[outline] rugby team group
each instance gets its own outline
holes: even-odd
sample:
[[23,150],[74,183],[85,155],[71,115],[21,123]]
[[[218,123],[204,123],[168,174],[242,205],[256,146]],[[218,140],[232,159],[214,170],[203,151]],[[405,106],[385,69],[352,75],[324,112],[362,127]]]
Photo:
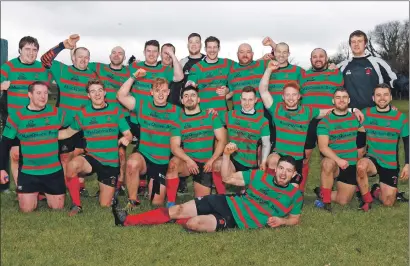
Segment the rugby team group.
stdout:
[[[118,46],[111,49],[109,64],[90,62],[90,50],[78,45],[79,35],[72,35],[43,54],[38,62],[39,42],[28,35],[19,41],[19,56],[1,65],[2,109],[8,114],[0,143],[1,185],[10,185],[9,172],[13,178],[21,212],[30,212],[36,209],[39,200],[46,200],[51,209],[63,209],[67,189],[72,203],[69,216],[76,215],[84,211],[81,200],[86,191],[84,179],[96,173],[99,186],[98,197],[101,207],[111,207],[115,224],[121,226],[176,223],[191,231],[211,232],[232,228],[257,228],[299,224],[312,151],[317,145],[321,155],[320,182],[314,191],[317,196],[316,207],[332,213],[332,203],[346,205],[356,196],[359,201],[359,210],[368,212],[376,199],[386,206],[408,201],[397,189],[398,180],[408,180],[409,147],[408,117],[393,106],[391,90],[397,77],[388,64],[380,58],[366,54],[367,35],[359,30],[351,33],[348,40],[353,57],[337,65],[329,63],[326,49],[316,48],[310,54],[311,68],[306,70],[289,62],[290,48],[285,42],[275,43],[269,36],[262,40],[262,45],[273,48],[271,52],[256,60],[250,44],[242,43],[237,50],[238,62],[219,57],[220,40],[212,35],[204,40],[206,54],[201,54],[202,40],[198,32],[188,35],[188,56],[179,61],[175,55],[175,47],[170,43],[161,45],[155,39],[145,42],[143,62],[132,56],[126,66],[124,49]],[[177,192],[188,176],[193,179],[194,199],[182,204],[176,204]],[[144,190],[155,209],[142,213],[128,214],[139,205]],[[72,66],[57,61],[58,53],[70,49]],[[49,103],[50,84],[54,81],[58,88],[57,104]],[[404,144],[405,163],[400,170],[398,149],[401,137]],[[121,207],[117,197],[121,192],[129,197],[125,208]],[[379,175],[379,181],[369,188],[369,177]],[[132,153],[127,155],[125,148],[132,144]]]

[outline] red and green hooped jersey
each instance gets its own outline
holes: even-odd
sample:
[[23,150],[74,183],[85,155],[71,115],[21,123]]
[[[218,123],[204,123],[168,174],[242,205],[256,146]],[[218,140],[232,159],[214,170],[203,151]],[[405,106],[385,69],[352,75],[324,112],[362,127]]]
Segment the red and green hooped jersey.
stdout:
[[233,61],[229,59],[218,58],[218,61],[214,63],[209,63],[204,60],[198,62],[191,68],[188,80],[196,83],[198,87],[199,92],[200,102],[201,109],[205,110],[211,108],[215,109],[217,111],[227,111],[227,105],[226,101],[225,96],[219,96],[216,92],[217,89],[222,86],[228,86],[228,75]]
[[101,164],[114,167],[118,167],[119,163],[118,146],[118,134],[130,129],[120,108],[118,105],[108,103],[106,107],[101,109],[96,109],[90,104],[82,108],[76,115],[74,121],[70,127],[75,130],[79,131],[82,130],[87,144],[85,150],[87,154],[98,160]]
[[404,137],[409,136],[409,129],[408,118],[404,114],[397,110],[390,110],[386,112],[378,112],[375,106],[370,108],[366,108],[362,111],[365,117],[363,124],[366,131],[368,149],[366,154],[375,158],[380,165],[385,168],[392,169],[398,168],[398,146],[400,137]]
[[333,104],[332,101],[334,93],[338,87],[343,87],[343,76],[342,72],[338,69],[332,70],[327,69],[323,71],[315,71],[311,69],[305,72],[302,72],[301,89],[301,93],[302,97],[301,102],[302,105],[309,106],[313,108],[324,109],[333,108]]
[[284,85],[290,81],[296,81],[300,86],[302,78],[302,74],[304,71],[301,67],[294,65],[288,64],[288,66],[284,67],[272,72],[269,83],[269,91],[271,95],[273,98],[274,102],[281,102],[284,100],[282,99],[283,89]]
[[240,111],[233,110],[225,113],[221,117],[222,122],[227,126],[229,142],[235,143],[239,150],[232,155],[235,160],[245,166],[254,168],[258,167],[257,156],[257,145],[259,140],[264,136],[270,136],[269,121],[265,118],[263,113],[245,114]]
[[354,114],[348,112],[347,114],[343,115],[337,115],[333,112],[332,112],[320,120],[317,129],[317,136],[324,135],[329,136],[329,146],[337,155],[340,158],[348,161],[350,165],[356,165],[358,158],[357,146],[356,142],[358,131],[360,124]]
[[271,105],[269,111],[272,116],[272,119],[275,124],[276,132],[276,142],[275,151],[282,155],[289,155],[295,158],[295,160],[301,160],[304,156],[304,148],[306,140],[308,128],[310,121],[318,116],[320,113],[319,109],[314,109],[310,107],[298,105],[297,109],[291,110],[286,109],[284,102]]
[[235,110],[241,111],[241,105],[240,98],[242,90],[245,86],[250,86],[255,88],[257,92],[258,101],[255,106],[255,110],[259,112],[263,112],[263,104],[259,92],[259,83],[263,76],[265,70],[269,62],[268,60],[258,60],[253,62],[246,66],[242,66],[238,63],[234,62],[230,70],[228,77],[228,86],[233,94],[232,98],[234,111]]
[[[146,102],[152,102],[152,96],[150,92],[153,82],[157,78],[164,78],[169,82],[173,81],[174,71],[170,66],[164,66],[158,63],[156,66],[149,66],[145,64],[145,60],[137,63],[135,62],[129,66],[130,75],[132,75],[139,69],[143,69],[146,71],[146,75],[142,78],[136,79],[133,84],[131,93],[135,98],[137,102],[141,101]],[[135,111],[130,113],[131,118],[131,122],[138,123],[135,115]]]
[[95,63],[89,63],[88,67],[95,72],[100,80],[104,83],[104,87],[106,92],[106,102],[111,103],[115,103],[120,105],[125,116],[129,116],[129,111],[117,101],[116,95],[118,91],[122,85],[130,76],[130,72],[128,67],[124,66],[119,70],[111,68],[109,64]]
[[7,102],[8,114],[15,113],[17,110],[26,106],[29,104],[28,91],[28,86],[35,81],[41,81],[49,83],[51,77],[48,70],[43,66],[41,62],[36,61],[32,64],[25,64],[21,62],[19,58],[15,58],[9,61],[8,61],[1,66],[1,78],[0,82],[6,81],[10,81],[10,86],[7,92]]
[[65,112],[54,106],[47,105],[43,110],[35,111],[29,110],[28,107],[24,107],[9,115],[6,126],[2,135],[11,139],[17,137],[20,141],[20,154],[22,161],[21,172],[32,175],[45,175],[57,172],[62,169],[59,158],[58,131],[61,127],[67,126],[71,123],[71,119],[65,115]]
[[165,106],[155,106],[152,100],[148,102],[141,100],[136,103],[135,112],[137,115],[138,122],[140,125],[140,132],[139,152],[155,164],[168,164],[171,155],[170,144],[171,133],[174,128],[179,127],[179,117],[181,110],[178,106],[167,103]]
[[245,195],[226,196],[227,201],[236,223],[240,229],[248,229],[259,228],[267,226],[268,218],[273,216],[280,217],[285,217],[290,214],[293,215],[297,215],[301,214],[303,203],[303,197],[299,189],[290,184],[286,187],[277,186],[274,182],[274,177],[261,170],[249,170],[249,171],[242,172],[246,188],[247,187]]
[[192,159],[197,162],[205,163],[212,157],[213,151],[213,146],[215,135],[214,131],[223,127],[220,118],[216,115],[211,115],[205,110],[193,115],[188,115],[182,111],[179,117],[179,125],[172,130],[172,136],[180,136],[184,152]]

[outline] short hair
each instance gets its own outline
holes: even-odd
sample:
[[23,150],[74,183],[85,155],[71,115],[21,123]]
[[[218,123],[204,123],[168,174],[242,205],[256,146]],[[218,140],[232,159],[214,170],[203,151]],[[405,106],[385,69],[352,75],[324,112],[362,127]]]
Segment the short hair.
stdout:
[[83,47],[79,47],[75,49],[73,53],[73,55],[77,55],[76,54],[78,50],[83,50],[87,51],[90,56],[90,52],[87,48]]
[[43,81],[35,81],[29,85],[28,88],[28,92],[33,93],[34,91],[34,87],[38,85],[46,86],[48,91],[50,91],[50,87],[48,83]]
[[348,92],[346,88],[342,87],[337,87],[334,93],[334,95],[338,92],[346,92],[348,95]]
[[161,51],[162,51],[164,47],[171,47],[173,50],[175,54],[175,52],[176,50],[173,44],[169,43],[166,43],[161,46]]
[[327,57],[327,53],[325,49],[321,48],[318,47],[318,48],[313,49],[311,53],[311,58],[312,56],[314,51],[316,50],[320,50],[324,51],[326,57]]
[[191,85],[188,86],[183,88],[182,88],[180,96],[181,96],[182,99],[182,97],[184,93],[184,92],[188,91],[193,90],[198,94],[199,92],[198,88]]
[[286,83],[285,83],[283,87],[283,90],[286,90],[284,89],[290,87],[295,89],[299,91],[300,91],[300,87],[298,83],[295,81],[290,81]]
[[37,39],[33,37],[29,36],[26,36],[22,38],[19,42],[19,49],[21,49],[27,44],[34,44],[34,45],[38,50],[39,48],[39,44]]
[[384,89],[388,89],[391,94],[391,89],[390,85],[389,85],[385,83],[379,83],[381,84],[377,84],[374,89],[373,91],[373,95],[375,93],[376,89],[380,88]]
[[197,37],[201,40],[201,38],[200,34],[196,33],[191,33],[188,37],[188,42],[190,38]]
[[153,90],[159,87],[164,84],[168,85],[169,84],[167,79],[163,78],[158,78],[154,79],[154,80],[152,84],[152,90]]
[[154,46],[158,48],[158,50],[160,49],[160,45],[158,41],[156,40],[150,40],[146,42],[144,46],[144,51],[147,47],[148,46]]
[[86,86],[86,92],[89,93],[89,88],[93,85],[101,85],[104,90],[104,84],[101,80],[97,79],[92,79],[90,80],[89,80]]
[[209,36],[209,37],[205,39],[205,48],[207,45],[207,43],[212,42],[217,42],[218,48],[220,47],[220,40],[217,38],[213,36]]
[[244,93],[246,93],[251,92],[255,94],[255,96],[257,95],[256,90],[254,87],[250,86],[245,86],[242,90],[241,94]]
[[277,163],[278,166],[281,162],[286,162],[291,164],[295,169],[296,167],[296,159],[295,161],[294,157],[288,155],[284,155],[283,157],[282,155],[278,161],[278,165]]
[[349,45],[351,45],[351,39],[356,36],[357,37],[364,37],[365,44],[367,44],[368,40],[367,36],[363,31],[359,30],[356,30],[350,34],[349,39]]
[[286,46],[288,50],[288,53],[290,51],[289,46],[288,44],[284,42],[281,42],[277,44],[276,47],[278,47],[280,45]]

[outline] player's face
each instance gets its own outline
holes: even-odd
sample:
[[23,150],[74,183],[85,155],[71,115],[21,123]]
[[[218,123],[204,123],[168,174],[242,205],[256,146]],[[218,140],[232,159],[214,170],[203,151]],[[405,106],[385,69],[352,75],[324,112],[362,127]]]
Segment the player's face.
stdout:
[[151,95],[153,96],[154,102],[157,105],[165,105],[167,101],[168,96],[170,92],[170,91],[167,84],[162,84],[162,85],[157,87],[153,89],[151,89]]
[[275,57],[279,64],[283,64],[288,62],[289,54],[290,54],[289,51],[288,47],[285,45],[277,45],[275,49]]
[[216,42],[208,42],[205,48],[207,56],[210,60],[214,60],[217,59],[220,48],[218,47],[218,43]]
[[347,92],[337,91],[333,98],[333,102],[335,106],[336,109],[340,111],[346,111],[350,102],[350,98]]
[[191,37],[188,41],[188,46],[189,54],[192,55],[196,55],[200,53],[201,47],[201,41],[199,37],[195,36],[193,37]]
[[106,93],[102,85],[98,84],[94,84],[90,86],[89,89],[88,95],[94,105],[99,106],[103,105],[105,102],[105,97]]
[[32,43],[33,44],[28,44],[24,45],[22,49],[20,49],[20,59],[23,63],[28,64],[32,64],[36,60],[38,53],[38,48]]
[[365,48],[365,41],[364,36],[353,36],[351,39],[350,43],[350,47],[354,55],[360,55],[364,54]]
[[291,164],[287,162],[283,161],[281,161],[278,165],[276,169],[275,182],[277,184],[280,186],[285,186],[289,183],[293,176],[295,172],[295,167]]
[[319,70],[320,70],[326,67],[327,63],[327,57],[324,51],[320,49],[317,49],[313,51],[311,57],[311,64],[314,69]]
[[242,65],[246,65],[252,62],[254,53],[252,52],[252,48],[248,45],[246,46],[240,46],[237,53],[239,63]]
[[78,49],[74,55],[73,56],[73,63],[75,67],[81,70],[83,70],[87,69],[90,58],[90,55],[88,50],[82,49]]
[[249,111],[253,110],[255,105],[257,101],[257,99],[256,95],[252,92],[243,92],[241,95],[241,106],[245,111]]
[[28,94],[30,99],[30,103],[36,107],[37,108],[41,109],[45,107],[48,101],[48,89],[46,86],[42,85],[38,85],[34,86],[32,94],[30,91]]
[[162,50],[161,53],[161,57],[162,65],[167,66],[171,66],[172,64],[172,58]]
[[181,101],[185,108],[189,110],[194,110],[198,105],[200,100],[196,91],[192,90],[188,90],[183,93]]
[[125,58],[125,52],[123,49],[119,47],[115,47],[111,52],[110,57],[109,56],[111,64],[117,66],[122,65]]
[[145,48],[144,53],[145,57],[145,61],[149,64],[154,64],[157,62],[159,55],[159,51],[158,47],[150,45],[149,45]]
[[284,101],[287,108],[292,109],[296,108],[296,107],[298,104],[300,97],[300,92],[296,89],[292,87],[286,87],[283,92],[283,96],[282,97]]
[[382,109],[386,108],[390,103],[392,100],[392,96],[388,88],[377,88],[374,93],[373,99],[377,107],[378,107]]

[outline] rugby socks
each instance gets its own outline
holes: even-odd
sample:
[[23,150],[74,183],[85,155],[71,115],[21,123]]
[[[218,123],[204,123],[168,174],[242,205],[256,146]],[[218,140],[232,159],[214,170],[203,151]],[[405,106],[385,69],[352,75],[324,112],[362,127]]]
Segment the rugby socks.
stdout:
[[178,177],[176,178],[174,178],[166,179],[166,189],[167,201],[175,203],[176,201],[176,197],[179,184],[180,181]]
[[124,222],[124,226],[143,225],[154,225],[163,224],[169,222],[171,219],[169,215],[168,208],[159,208],[143,213],[132,215],[127,215],[127,216]]
[[373,198],[378,199],[379,199],[379,198],[381,191],[380,187],[377,188],[377,189],[373,191],[373,195],[372,193]]
[[67,177],[66,179],[67,181],[67,185],[69,192],[71,198],[74,205],[79,206],[81,206],[80,195],[80,184],[78,176],[76,176],[72,178]]
[[365,203],[372,203],[373,199],[370,192],[365,193],[367,194],[362,195],[362,198]]
[[299,189],[303,192],[304,192],[308,176],[309,170],[309,163],[305,163],[307,164],[303,164],[302,173],[302,182],[300,184]]
[[174,222],[177,224],[184,226],[186,226],[187,222],[192,218],[181,218],[183,219],[178,219]]
[[224,183],[223,185],[222,177],[220,172],[217,172],[213,171],[212,174],[213,181],[217,192],[219,194],[226,194],[226,189]]
[[321,187],[321,194],[323,203],[331,203],[331,194],[332,190],[327,188]]

